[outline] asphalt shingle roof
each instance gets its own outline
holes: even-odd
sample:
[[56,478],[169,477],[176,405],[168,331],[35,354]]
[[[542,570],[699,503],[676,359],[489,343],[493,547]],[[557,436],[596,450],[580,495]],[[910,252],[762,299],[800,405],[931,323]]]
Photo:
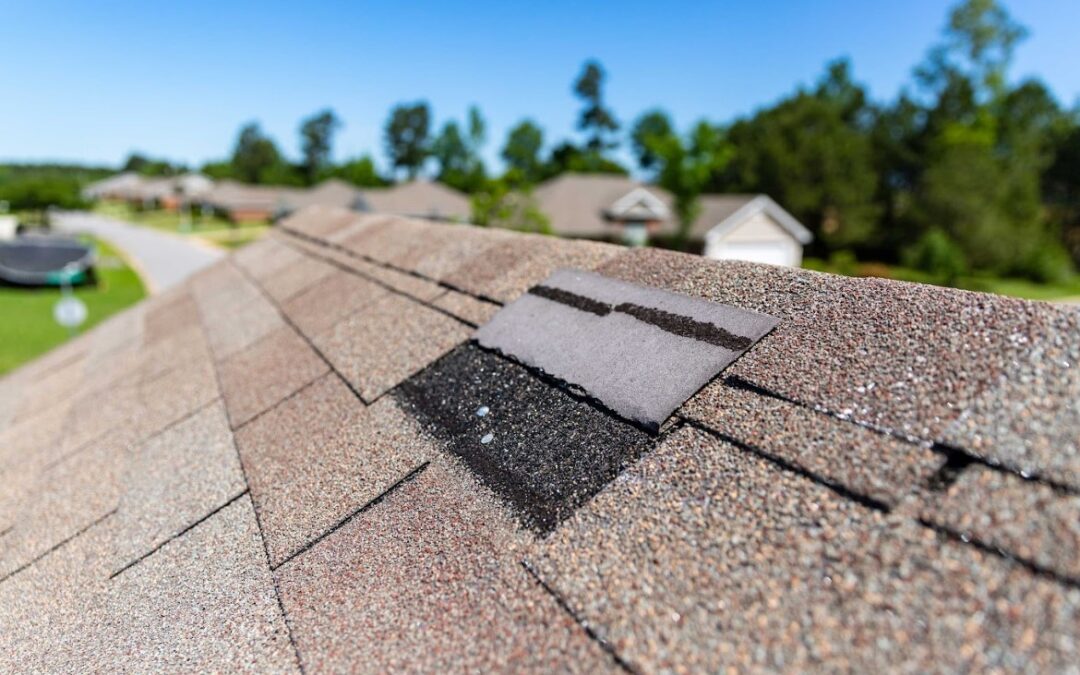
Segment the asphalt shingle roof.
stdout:
[[[1075,670],[1080,660],[1080,314],[1077,309],[880,280],[850,279],[797,270],[356,213],[317,205],[298,212],[257,242],[166,293],[148,300],[0,380],[0,671],[220,670],[225,671],[718,671],[728,667],[759,670]],[[656,434],[628,422],[588,395],[470,341],[476,327],[561,268],[573,268],[777,317],[777,327],[676,410]]]

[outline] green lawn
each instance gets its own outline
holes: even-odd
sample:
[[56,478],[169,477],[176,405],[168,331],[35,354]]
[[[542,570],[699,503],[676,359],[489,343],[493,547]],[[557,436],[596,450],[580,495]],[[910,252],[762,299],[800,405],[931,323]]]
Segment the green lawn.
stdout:
[[[60,297],[60,289],[24,289],[6,286],[0,286],[0,358],[0,375],[66,341],[69,336],[68,331],[55,323],[52,314],[53,307]],[[96,286],[83,286],[75,289],[75,295],[87,304],[89,318],[80,330],[84,331],[114,314],[130,306],[145,296],[143,284],[134,271],[124,263],[115,250],[102,241],[97,240],[98,259],[97,270],[98,282]]]
[[[961,277],[956,286],[963,289],[997,294],[1027,299],[1049,301],[1080,300],[1080,275],[1075,275],[1065,283],[1049,284],[1041,284],[1029,280],[1016,278],[1002,278],[982,275]],[[893,279],[938,285],[942,285],[938,279],[924,272],[904,267],[874,263],[839,267],[821,259],[806,258],[803,266],[809,269],[853,276],[885,276]]]

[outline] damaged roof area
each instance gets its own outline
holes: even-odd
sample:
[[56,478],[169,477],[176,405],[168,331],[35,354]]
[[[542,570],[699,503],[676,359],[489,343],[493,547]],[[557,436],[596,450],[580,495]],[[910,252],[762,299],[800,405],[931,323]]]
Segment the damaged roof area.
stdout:
[[[0,381],[0,669],[5,671],[194,670],[308,671],[562,671],[873,670],[1075,669],[1080,659],[1080,320],[1077,309],[882,280],[856,279],[678,254],[310,207],[285,220],[270,235],[166,293],[125,312]],[[578,332],[558,350],[545,349],[521,323]],[[597,359],[630,354],[624,363],[573,358],[591,340],[606,342]],[[666,351],[649,362],[640,345]]]

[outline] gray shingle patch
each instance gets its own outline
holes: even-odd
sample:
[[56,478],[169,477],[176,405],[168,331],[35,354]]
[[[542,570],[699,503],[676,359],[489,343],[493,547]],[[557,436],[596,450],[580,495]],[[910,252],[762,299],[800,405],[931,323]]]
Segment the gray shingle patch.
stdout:
[[601,411],[540,380],[524,368],[469,344],[457,349],[397,389],[398,398],[484,482],[515,509],[523,523],[541,532],[549,532],[601,489],[648,448],[653,438],[639,429]]
[[499,351],[581,389],[618,414],[656,431],[673,411],[778,323],[778,319],[759,313],[635,285],[578,270],[558,270],[542,284],[503,309],[490,322],[478,330],[475,337],[482,346]]

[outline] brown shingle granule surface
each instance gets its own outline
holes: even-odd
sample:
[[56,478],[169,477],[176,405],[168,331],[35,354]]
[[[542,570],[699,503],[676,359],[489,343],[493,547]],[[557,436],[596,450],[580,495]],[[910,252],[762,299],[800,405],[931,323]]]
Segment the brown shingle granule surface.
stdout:
[[193,293],[199,306],[208,341],[216,359],[221,360],[248,347],[284,324],[276,310],[229,260],[193,277]]
[[266,291],[277,303],[282,303],[302,292],[334,273],[335,269],[332,265],[316,258],[305,256],[295,264],[266,279],[264,285]]
[[462,320],[477,326],[484,324],[500,309],[499,305],[484,301],[456,291],[448,291],[433,302],[433,305],[449,313]]
[[622,251],[622,247],[596,242],[573,242],[545,236],[527,235],[527,244],[517,239],[504,241],[486,250],[445,278],[448,284],[466,291],[504,303],[513,300],[533,286],[545,280],[551,273],[560,268],[575,268],[589,270],[610,259]]
[[[347,671],[362,663],[373,672],[604,672],[616,670],[608,657],[516,561],[524,537],[485,490],[441,459],[386,499],[277,571],[285,607],[295,624],[294,635],[306,669],[315,672]],[[344,634],[352,637],[346,642],[336,637]]]
[[1063,493],[1048,486],[1033,484],[1016,476],[976,466],[964,472],[945,494],[931,500],[923,507],[922,516],[927,520],[961,535],[1004,550],[1012,556],[1029,561],[1062,576],[1080,581],[1080,495]]
[[335,234],[345,229],[357,221],[358,215],[353,212],[339,209],[325,208],[317,205],[306,208],[290,217],[287,221],[289,228],[306,236],[327,240],[332,240]]
[[[278,224],[266,237],[0,379],[0,672],[327,672],[468,672],[975,671],[1076,672],[1080,657],[1080,313],[1074,308],[874,279],[861,279],[425,221],[310,206]],[[581,448],[603,458],[617,450],[619,420],[600,403],[467,341],[477,327],[559,267],[575,267],[780,317],[777,328],[674,412],[657,436],[633,427],[637,448],[596,481]],[[531,489],[584,495],[543,531],[519,525]]]
[[308,343],[289,326],[284,326],[256,343],[250,348],[225,360],[219,367],[221,385],[232,426],[239,427],[311,381],[328,372],[329,368]]
[[118,487],[120,475],[124,462],[124,449],[106,438],[55,466],[42,471],[21,502],[13,527],[0,541],[0,579],[4,579],[47,553],[52,549],[73,537],[116,508],[120,494]]
[[354,259],[348,261],[351,267],[368,278],[372,279],[394,291],[424,302],[430,301],[442,294],[446,290],[434,282],[390,268]]
[[300,330],[309,337],[322,333],[355,311],[374,302],[389,292],[383,289],[375,283],[350,272],[335,270],[331,275],[283,305],[283,311]]
[[[470,328],[441,313],[393,293],[362,309],[313,339],[316,346],[325,354],[332,364],[359,392],[366,401],[373,400],[468,338]],[[385,336],[394,336],[393,340],[387,340]]]
[[[1069,433],[1080,425],[1080,412],[1074,403],[1080,387],[1079,346],[1075,337],[1079,312],[1074,308],[881,279],[852,279],[807,271],[735,262],[721,263],[653,249],[631,250],[598,270],[617,277],[772,314],[783,320],[771,336],[737,362],[728,372],[771,391],[861,422],[910,436],[958,444],[1019,471],[1039,473],[1080,488],[1080,434]],[[972,422],[997,417],[983,428]],[[1028,407],[1019,402],[1034,399],[1036,405]]]
[[649,672],[671,669],[699,672],[731,667],[742,669],[900,671],[1016,669],[1057,670],[1073,666],[1080,655],[1075,639],[1080,613],[1080,592],[1034,577],[1023,568],[961,545],[941,542],[933,531],[875,512],[700,432],[686,429],[678,432],[614,483],[549,540],[537,543],[534,561],[540,575],[631,664]]
[[215,401],[145,442],[135,450],[126,468],[120,485],[123,496],[111,526],[118,531],[117,545],[110,572],[116,571],[157,547],[245,489],[245,485],[224,409],[220,402]]
[[686,416],[728,437],[734,438],[770,456],[779,458],[825,479],[839,484],[855,493],[892,506],[913,489],[928,480],[944,461],[943,457],[921,446],[886,437],[864,428],[854,427],[824,414],[791,403],[717,381],[707,386],[683,407]]
[[237,441],[274,567],[389,488],[428,458],[432,446],[419,435],[414,421],[404,416],[393,401],[387,398],[366,409],[334,374],[325,376],[237,432]]

